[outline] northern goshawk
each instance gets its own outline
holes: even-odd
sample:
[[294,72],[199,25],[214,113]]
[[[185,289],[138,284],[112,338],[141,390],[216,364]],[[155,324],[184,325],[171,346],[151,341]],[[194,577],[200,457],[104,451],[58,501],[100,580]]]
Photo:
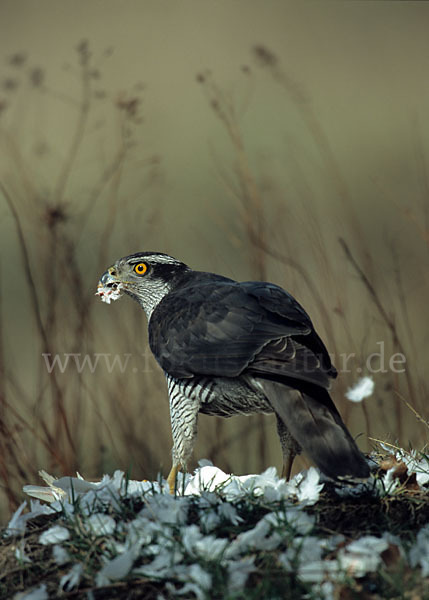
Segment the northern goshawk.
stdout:
[[349,478],[365,478],[370,474],[367,463],[343,422],[328,392],[330,380],[337,375],[325,346],[315,330],[307,313],[293,297],[277,285],[260,281],[238,282],[212,273],[195,271],[183,263],[164,253],[140,252],[120,259],[103,274],[99,281],[97,294],[107,303],[125,293],[140,303],[148,318],[150,348],[165,374],[168,386],[173,443],[172,456],[173,464],[167,481],[173,491],[178,470],[185,467],[192,452],[197,430],[198,413],[227,417],[238,414],[275,413],[284,460],[283,476],[289,478],[294,457],[303,450],[326,475],[334,479]]

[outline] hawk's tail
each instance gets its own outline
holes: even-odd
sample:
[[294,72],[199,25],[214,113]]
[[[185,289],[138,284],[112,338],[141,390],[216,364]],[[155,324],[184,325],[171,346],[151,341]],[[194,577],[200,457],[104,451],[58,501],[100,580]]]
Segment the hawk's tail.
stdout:
[[281,418],[293,437],[319,468],[328,476],[334,479],[343,478],[368,478],[370,471],[367,463],[341,418],[327,391],[322,388],[312,386],[304,391],[297,390],[277,382],[259,379],[265,393],[277,415]]

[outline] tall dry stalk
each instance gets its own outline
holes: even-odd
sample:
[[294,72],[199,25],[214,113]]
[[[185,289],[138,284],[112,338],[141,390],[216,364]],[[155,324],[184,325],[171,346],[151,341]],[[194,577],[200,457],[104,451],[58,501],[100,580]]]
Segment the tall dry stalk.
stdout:
[[[72,367],[64,372],[54,368],[49,373],[43,356],[63,356],[65,352],[93,358],[101,344],[112,349],[112,356],[120,352],[129,353],[138,359],[145,339],[123,331],[127,324],[112,319],[107,340],[106,329],[94,311],[94,291],[99,275],[105,268],[117,214],[121,210],[119,189],[121,168],[133,153],[133,132],[139,124],[140,96],[129,94],[112,99],[112,121],[117,123],[118,147],[99,173],[95,173],[86,195],[87,201],[76,205],[74,191],[80,167],[79,157],[88,144],[87,125],[98,109],[94,86],[98,78],[88,41],[77,46],[77,67],[81,89],[79,101],[57,93],[49,87],[42,70],[31,84],[37,93],[61,103],[65,113],[64,120],[75,121],[69,140],[64,139],[65,152],[57,176],[52,178],[49,189],[40,190],[30,162],[21,148],[19,136],[12,134],[5,121],[1,121],[0,142],[15,169],[0,173],[0,197],[7,209],[16,232],[25,290],[32,311],[26,318],[36,323],[36,335],[29,341],[33,350],[34,374],[24,376],[22,365],[13,362],[3,350],[3,336],[7,326],[4,310],[0,309],[0,506],[6,499],[10,509],[20,501],[22,484],[38,481],[38,469],[43,468],[59,476],[86,469],[86,475],[96,477],[102,474],[99,469],[129,468],[134,463],[137,473],[156,475],[165,448],[169,448],[168,427],[161,427],[157,414],[150,416],[151,404],[143,401],[141,396],[153,396],[155,406],[162,391],[158,391],[159,375],[154,364],[142,380],[134,379],[139,388],[124,401],[124,383],[129,377],[129,372],[97,370],[93,372]],[[143,435],[132,435],[132,428],[146,421],[158,432],[158,440],[164,440],[162,446],[151,452]],[[94,211],[98,211],[99,235],[95,238],[89,234],[88,223]],[[92,246],[95,260],[83,262],[80,249],[83,243]],[[150,180],[160,161],[149,158],[143,171]],[[107,195],[110,199],[107,209],[101,202]]]
[[[281,222],[272,225],[264,208],[264,196],[257,178],[251,168],[247,150],[243,142],[242,123],[244,119],[239,110],[232,94],[222,89],[209,71],[198,76],[198,81],[202,85],[210,106],[227,133],[234,152],[234,165],[232,175],[223,166],[221,170],[226,187],[238,200],[238,215],[247,243],[254,249],[248,255],[252,265],[263,265],[263,269],[253,269],[255,278],[264,279],[271,259],[294,270],[301,285],[307,288],[309,296],[320,315],[326,335],[327,346],[337,356],[347,348],[355,353],[354,367],[358,372],[365,372],[366,360],[364,334],[368,335],[370,327],[363,331],[353,329],[348,321],[347,302],[341,295],[347,296],[347,280],[340,285],[335,271],[340,258],[329,255],[321,234],[316,240],[317,229],[300,232],[301,238],[309,239],[309,246],[323,264],[327,278],[338,286],[335,312],[329,305],[329,296],[323,296],[320,275],[316,279],[297,255],[287,253],[274,241]],[[407,330],[411,328],[407,298],[403,286],[403,267],[398,258],[393,266],[400,309],[394,314],[387,311],[375,284],[377,267],[370,248],[364,245],[364,233],[353,208],[347,184],[335,158],[335,154],[320,122],[306,96],[280,66],[275,56],[261,46],[255,50],[259,59],[295,103],[325,162],[326,176],[334,183],[347,220],[347,237],[358,241],[362,265],[354,258],[346,241],[342,238],[341,243],[346,261],[351,264],[369,293],[370,301],[375,307],[382,320],[391,339],[393,352],[409,357],[409,350],[413,343],[413,334],[405,343],[399,332],[398,322],[404,323]],[[402,382],[405,377],[406,395],[414,406],[418,407],[428,388],[419,381],[416,369],[407,367],[402,378],[394,371],[385,376],[397,394],[403,387]],[[393,400],[395,419],[394,436],[405,441],[406,427],[403,408],[396,394]],[[361,405],[367,437],[371,433],[374,422],[375,407],[368,402]],[[335,384],[336,394],[344,392],[353,375],[340,374],[339,382]],[[311,201],[307,199],[303,206],[307,216],[306,223],[312,223],[313,207]],[[344,411],[346,422],[351,413],[352,405],[347,403]],[[391,412],[390,405],[379,402],[380,409]],[[363,303],[368,312],[374,312],[369,303]],[[381,398],[382,391],[378,386],[377,395]],[[261,447],[264,442],[262,436],[259,441]],[[419,356],[414,352],[415,363]],[[285,200],[294,203],[294,198]],[[396,254],[391,252],[394,262]],[[311,311],[311,301],[307,305]]]

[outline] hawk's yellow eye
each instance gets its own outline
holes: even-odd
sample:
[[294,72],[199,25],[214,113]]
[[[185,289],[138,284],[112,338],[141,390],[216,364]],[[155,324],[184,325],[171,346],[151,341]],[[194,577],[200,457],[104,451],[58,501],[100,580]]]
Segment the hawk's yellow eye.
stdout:
[[137,263],[139,264],[135,265],[134,270],[138,275],[143,275],[147,270],[147,266],[146,264],[142,262],[143,263]]

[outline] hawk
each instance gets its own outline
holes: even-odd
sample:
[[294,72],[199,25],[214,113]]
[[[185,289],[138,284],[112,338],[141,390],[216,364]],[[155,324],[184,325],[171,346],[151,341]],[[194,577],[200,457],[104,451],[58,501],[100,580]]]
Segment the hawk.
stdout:
[[140,252],[117,260],[100,278],[97,294],[108,303],[125,293],[138,302],[147,315],[150,348],[166,376],[169,398],[173,444],[172,453],[172,468],[168,477],[170,490],[174,490],[178,470],[185,469],[192,451],[197,432],[198,413],[227,417],[239,414],[274,413],[283,454],[283,476],[288,479],[295,456],[303,450],[326,475],[333,479],[357,479],[369,477],[369,466],[342,420],[328,392],[330,382],[337,374],[324,344],[316,332],[308,314],[290,294],[275,284],[257,281],[238,282],[213,273],[196,271],[165,253]]

